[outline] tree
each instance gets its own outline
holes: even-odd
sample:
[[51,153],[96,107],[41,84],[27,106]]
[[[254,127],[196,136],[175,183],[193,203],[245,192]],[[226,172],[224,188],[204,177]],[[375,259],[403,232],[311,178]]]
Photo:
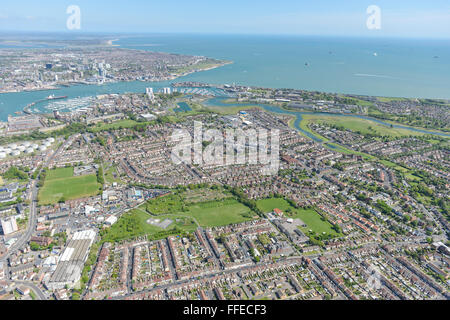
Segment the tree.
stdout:
[[72,293],[71,300],[80,300],[80,293],[76,291],[75,291]]
[[102,185],[104,185],[105,181],[104,182],[103,172],[103,168],[104,167],[100,166],[97,173],[97,182]]
[[14,179],[27,180],[28,178],[28,174],[21,170],[16,167],[12,166],[3,174],[3,177],[7,179]]

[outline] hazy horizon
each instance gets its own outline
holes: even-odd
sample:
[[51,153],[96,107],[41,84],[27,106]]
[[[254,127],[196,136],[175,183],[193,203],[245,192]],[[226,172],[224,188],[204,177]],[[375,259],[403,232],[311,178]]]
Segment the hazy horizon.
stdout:
[[[210,36],[214,35],[221,36],[235,36],[278,37],[286,37],[299,38],[303,37],[320,38],[365,39],[378,39],[419,40],[442,41],[446,41],[450,40],[450,35],[447,37],[430,37],[420,36],[378,35],[341,35],[325,34],[321,35],[317,34],[301,34],[279,33],[237,33],[215,32],[184,32],[180,31],[166,32],[123,32],[117,31],[113,32],[103,31],[85,31],[81,30],[76,32],[67,30],[57,31],[15,30],[0,30],[0,36],[31,36],[64,36],[64,39],[90,37],[94,37],[98,36],[114,40],[109,38],[117,36],[124,37],[155,36],[171,36],[189,35],[196,36]],[[14,39],[21,40],[19,37]]]
[[[136,33],[140,34],[157,33],[272,35],[375,37],[450,39],[450,2],[443,0],[437,0],[427,4],[419,0],[407,1],[395,1],[381,0],[377,1],[353,0],[338,3],[331,0],[314,1],[282,0],[275,2],[267,0],[241,2],[237,0],[231,0],[225,3],[201,0],[162,2],[135,0],[119,3],[113,3],[103,0],[91,2],[85,0],[75,1],[67,1],[45,0],[38,3],[30,0],[3,4],[0,13],[0,32],[39,32],[96,33]],[[68,30],[66,25],[69,15],[66,10],[72,5],[78,6],[81,14],[80,30]],[[369,29],[366,24],[368,18],[371,14],[366,11],[373,4],[381,10],[381,25],[379,29]]]

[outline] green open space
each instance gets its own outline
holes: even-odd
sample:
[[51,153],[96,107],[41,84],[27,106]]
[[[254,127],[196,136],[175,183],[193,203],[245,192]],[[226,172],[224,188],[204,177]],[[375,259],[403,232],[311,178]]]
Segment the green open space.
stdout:
[[223,115],[232,115],[237,113],[240,111],[252,109],[265,110],[261,107],[256,104],[252,104],[251,102],[239,102],[235,99],[229,98],[231,99],[225,99],[220,101],[226,105],[223,106],[206,103],[204,103],[208,101],[203,101],[202,106],[203,104],[203,107],[210,111]]
[[193,231],[198,227],[192,218],[180,215],[163,215],[157,217],[162,221],[168,218],[174,222],[166,229],[163,229],[157,226],[148,223],[147,221],[153,217],[149,214],[139,209],[135,209],[125,214],[111,227],[103,230],[101,232],[102,241],[112,242],[124,240],[146,235],[149,240],[156,240],[165,238],[171,235],[177,235]]
[[320,235],[325,234],[333,236],[341,236],[333,229],[331,224],[313,209],[300,209],[302,210],[297,210],[296,214],[293,215],[292,218],[297,218],[303,221],[308,227],[299,227],[305,234],[308,234],[310,230]]
[[143,207],[146,211],[154,215],[158,215],[170,213],[175,213],[181,211],[183,206],[183,201],[179,194],[170,194],[164,196],[149,200],[149,201],[140,207],[141,208]]
[[126,120],[121,120],[109,123],[98,123],[94,126],[89,128],[91,132],[98,132],[108,130],[116,130],[122,128],[131,128],[141,123],[134,120],[128,119],[124,119]]
[[120,178],[119,174],[117,170],[117,166],[115,165],[110,165],[106,170],[104,174],[105,175],[105,179],[107,183],[111,184],[115,182],[120,184],[122,182]]
[[231,197],[231,194],[224,191],[218,188],[219,189],[214,190],[207,188],[202,188],[198,189],[192,189],[194,190],[189,189],[185,191],[181,194],[181,196],[187,204],[188,203],[194,203],[210,201],[216,200],[220,200]]
[[410,170],[393,162],[386,160],[382,159],[384,160],[377,160],[382,164],[386,166],[386,167],[394,169],[403,173],[408,173],[409,171]]
[[254,215],[249,208],[233,199],[226,199],[228,200],[205,202],[188,206],[188,211],[183,213],[195,218],[202,227],[209,227],[222,226],[230,224],[234,224],[252,220]]
[[339,95],[339,98],[344,102],[347,104],[351,104],[361,106],[373,106],[373,102],[357,98],[353,97],[343,96],[345,95]]
[[241,111],[253,109],[263,110],[263,108],[255,105],[248,104],[244,104],[241,106],[232,106],[228,107],[220,106],[215,106],[207,105],[206,107],[207,109],[219,114],[224,115],[233,115]]
[[306,225],[306,227],[299,227],[307,235],[311,229],[315,233],[320,235],[324,234],[329,235],[333,237],[342,235],[334,230],[332,225],[315,210],[313,209],[308,209],[296,208],[292,206],[289,202],[282,198],[268,198],[268,199],[257,200],[257,207],[265,213],[272,212],[276,208],[280,209],[286,216],[295,219],[299,219],[303,221]]
[[249,208],[234,199],[224,199],[193,203],[186,203],[183,197],[178,194],[173,194],[150,200],[145,206],[146,211],[151,214],[159,217],[160,215],[175,214],[192,217],[198,222],[200,226],[205,227],[223,226],[224,225],[238,223],[253,219],[253,214]]
[[266,199],[262,199],[257,201],[257,206],[262,212],[267,213],[271,212],[276,208],[281,210],[284,212],[290,208],[292,209],[292,207],[285,199],[281,198],[268,198]]
[[[324,142],[324,146],[335,151],[345,154],[353,154],[361,156],[366,160],[371,160],[375,159],[375,157],[371,155],[361,152],[353,150],[350,149],[336,143],[331,142],[326,138],[313,131],[309,128],[310,119],[307,117],[310,115],[303,115],[302,120],[299,125],[301,129],[311,134],[319,139],[323,142]],[[305,137],[309,137],[303,133],[301,134],[305,136]],[[293,124],[293,120],[291,120],[292,125]]]
[[409,181],[411,182],[412,181],[421,182],[423,179],[420,177],[410,172],[408,172],[404,174],[405,178]]
[[198,62],[198,63],[190,65],[179,67],[173,67],[169,68],[169,71],[179,74],[184,74],[193,72],[197,71],[206,70],[219,67],[228,62],[222,61],[220,61],[211,59],[206,59],[208,60]]
[[47,171],[46,177],[46,181],[48,181],[60,179],[73,177],[74,172],[74,168],[72,167],[69,167],[65,168],[59,168],[52,170]]
[[97,178],[95,174],[79,176],[73,176],[73,168],[61,168],[47,171],[47,175],[44,182],[44,185],[40,188],[38,197],[39,205],[47,205],[54,204],[60,201],[66,201],[95,195],[100,192],[101,185],[97,182]]
[[[213,227],[239,223],[252,220],[256,218],[255,213],[245,205],[233,198],[230,198],[228,193],[219,190],[224,198],[202,202],[185,202],[185,195],[201,195],[200,199],[210,198],[211,196],[207,188],[184,191],[153,199],[124,215],[112,227],[102,231],[102,241],[118,241],[146,235],[152,239],[161,239],[171,235],[178,235],[194,231],[198,227]],[[148,223],[148,219],[158,219],[162,221],[166,219],[170,219],[174,222],[166,229]]]
[[355,117],[336,116],[330,115],[314,114],[316,115],[304,115],[303,117],[306,127],[309,123],[313,122],[321,124],[326,124],[339,127],[363,134],[368,134],[380,136],[387,136],[396,138],[406,136],[422,136],[426,134],[406,129],[400,128],[396,128],[388,126],[366,119]]
[[381,102],[387,102],[400,101],[404,101],[409,100],[405,98],[395,97],[377,97],[377,100]]
[[[210,227],[219,226],[242,222],[253,219],[250,209],[234,200],[231,201],[227,200],[226,203],[203,203],[190,206],[188,211],[170,214],[165,214],[154,216],[140,209],[136,209],[122,216],[117,223],[110,228],[101,231],[102,241],[119,241],[145,235],[150,239],[155,240],[165,238],[171,235],[178,235],[194,231],[199,225],[203,227]],[[174,221],[167,229],[163,229],[157,226],[147,223],[150,218],[156,218],[162,221],[166,219]]]

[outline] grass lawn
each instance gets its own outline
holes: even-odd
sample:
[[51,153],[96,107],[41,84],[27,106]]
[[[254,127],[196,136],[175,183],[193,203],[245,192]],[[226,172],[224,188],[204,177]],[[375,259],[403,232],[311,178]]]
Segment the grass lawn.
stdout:
[[262,211],[265,213],[268,213],[273,211],[273,209],[277,208],[285,212],[288,208],[292,208],[288,202],[285,199],[281,198],[267,198],[269,199],[265,199],[259,200],[257,202],[257,207]]
[[[110,228],[103,231],[102,241],[118,241],[135,237],[145,235],[155,240],[165,238],[170,235],[177,235],[187,232],[193,232],[198,226],[205,227],[211,227],[239,223],[251,220],[255,218],[254,213],[247,207],[234,199],[228,199],[186,204],[183,197],[177,194],[171,194],[171,195],[150,200],[146,203],[122,216],[117,223]],[[166,219],[174,221],[166,230],[146,222],[149,218],[156,218],[162,221]],[[200,190],[196,190],[191,192],[197,194]]]
[[408,169],[397,164],[393,162],[386,160],[377,160],[381,163],[389,168],[391,168],[399,171],[403,173],[408,173],[409,171]]
[[171,68],[171,72],[175,72],[179,74],[181,73],[182,74],[189,73],[194,71],[205,70],[218,67],[222,65],[221,63],[217,62],[210,60],[212,61],[207,60],[209,61],[202,61],[198,63],[192,65],[180,67],[175,67]]
[[[316,137],[324,142],[330,141],[328,139],[311,130],[309,127],[309,125],[312,121],[312,119],[308,118],[311,116],[307,115],[302,115],[302,119],[300,122],[299,127],[303,130],[307,132]],[[301,134],[307,137],[304,133]]]
[[140,236],[147,235],[149,239],[154,240],[163,239],[170,235],[176,235],[185,232],[193,232],[197,227],[192,218],[174,215],[167,215],[157,216],[162,221],[166,219],[171,219],[173,222],[166,230],[159,227],[147,223],[148,218],[149,219],[153,217],[151,215],[143,211],[135,209],[124,215],[110,228],[103,231],[102,237],[102,241],[118,241],[132,238]]
[[187,190],[181,194],[181,196],[185,202],[190,204],[195,203],[211,201],[216,200],[220,200],[222,199],[231,197],[231,193],[226,193],[222,190],[218,189],[216,190],[212,190],[208,188],[203,188],[201,189]]
[[377,100],[381,102],[386,102],[399,101],[403,101],[407,100],[406,98],[390,97],[377,97]]
[[140,123],[136,121],[128,119],[126,120],[120,120],[115,122],[109,123],[99,123],[89,129],[93,132],[97,132],[107,130],[113,130],[121,128],[130,128]]
[[146,211],[154,215],[157,215],[171,213],[175,213],[181,211],[183,202],[180,196],[176,194],[171,194],[150,200],[144,206],[146,207]]
[[249,104],[244,104],[246,105],[238,106],[232,106],[228,107],[224,106],[216,106],[206,105],[206,108],[211,111],[224,115],[233,115],[239,112],[240,111],[246,110],[255,109],[263,110],[264,109],[258,106]]
[[[105,175],[105,179],[107,183],[111,184],[115,182],[119,184],[122,183],[122,182],[119,175],[117,171],[117,166],[113,165],[106,170],[104,174]],[[115,174],[115,178],[114,176]]]
[[157,216],[172,214],[190,217],[194,218],[200,226],[205,227],[221,226],[231,224],[247,221],[253,219],[253,214],[250,209],[236,200],[231,198],[221,199],[229,195],[221,192],[216,196],[210,189],[199,189],[195,190],[190,190],[186,191],[181,194],[172,194],[150,200],[139,208],[145,210],[152,215]]
[[345,99],[353,104],[361,106],[373,106],[373,102],[360,99],[351,97],[343,96],[344,95],[339,95],[340,97]]
[[66,200],[71,200],[79,198],[91,196],[97,194],[101,185],[97,183],[97,179],[96,174],[73,177],[73,168],[64,168],[62,169],[49,170],[43,186],[39,192],[39,205],[45,205],[54,204],[63,198]]
[[226,200],[224,201],[201,203],[190,205],[187,212],[183,212],[183,214],[194,217],[202,227],[208,227],[221,226],[239,223],[253,219],[253,214],[249,208],[235,200]]
[[[170,235],[177,235],[186,232],[193,232],[199,225],[203,227],[211,227],[243,222],[253,219],[253,214],[250,209],[233,199],[228,199],[223,201],[216,201],[193,204],[186,207],[184,211],[162,214],[156,216],[144,211],[144,208],[135,209],[124,215],[110,228],[103,231],[102,237],[102,241],[118,241],[146,235],[152,240],[163,239]],[[166,219],[174,221],[166,230],[146,222],[149,218],[156,218],[162,221]],[[165,207],[168,202],[163,202]],[[154,199],[161,200],[164,198]]]
[[285,199],[281,198],[268,198],[268,199],[257,200],[257,207],[261,210],[266,213],[271,212],[276,208],[280,209],[285,213],[290,208],[293,213],[288,216],[294,219],[298,218],[304,222],[308,226],[300,229],[306,234],[308,234],[309,230],[321,235],[324,232],[332,236],[340,236],[332,227],[332,225],[327,221],[323,221],[321,215],[317,213],[314,209],[297,209],[291,206]]
[[[299,125],[301,129],[313,135],[322,141],[324,146],[335,151],[345,154],[353,154],[362,156],[366,160],[371,160],[375,159],[375,157],[365,153],[349,149],[336,143],[331,142],[326,138],[313,131],[309,128],[309,124],[314,121],[312,117],[315,117],[311,115],[303,115],[302,120]],[[300,133],[306,137],[309,137],[303,133]]]
[[297,210],[295,215],[291,216],[293,219],[297,218],[303,221],[307,226],[299,228],[306,234],[311,230],[316,233],[320,235],[324,233],[329,234],[333,236],[340,236],[332,227],[332,225],[327,221],[322,220],[322,216],[312,209],[301,209]]
[[74,172],[74,168],[73,167],[70,167],[66,168],[59,168],[52,170],[48,171],[46,177],[46,181],[73,177]]
[[409,172],[405,173],[405,178],[409,181],[416,181],[421,182],[423,179],[420,177],[413,174]]
[[341,126],[354,132],[360,131],[363,134],[375,134],[383,136],[398,137],[408,136],[412,135],[417,136],[422,136],[425,134],[423,133],[400,128],[392,128],[389,126],[384,125],[371,120],[354,117],[337,116],[327,115],[304,115],[304,120],[310,122],[323,123],[332,125]]
[[256,104],[252,104],[251,102],[235,102],[234,99],[226,99],[220,101],[226,105],[220,106],[216,105],[207,103],[207,101],[204,102],[203,105],[206,109],[220,114],[225,115],[235,114],[239,112],[244,110],[253,109],[264,110],[264,109]]

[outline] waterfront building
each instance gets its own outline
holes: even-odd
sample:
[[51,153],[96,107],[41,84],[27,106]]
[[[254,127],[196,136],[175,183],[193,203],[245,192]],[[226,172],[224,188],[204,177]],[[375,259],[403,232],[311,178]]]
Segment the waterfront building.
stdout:
[[154,96],[153,88],[146,88],[146,94],[148,98],[152,101],[154,101],[155,97]]

